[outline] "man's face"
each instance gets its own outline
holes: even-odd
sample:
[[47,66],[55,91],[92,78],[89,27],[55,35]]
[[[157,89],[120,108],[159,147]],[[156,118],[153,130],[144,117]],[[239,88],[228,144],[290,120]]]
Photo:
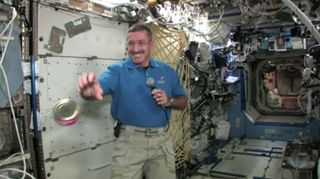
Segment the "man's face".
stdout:
[[150,57],[150,52],[153,44],[152,43],[151,39],[147,36],[147,32],[145,31],[138,31],[134,32],[130,32],[128,33],[127,42],[127,48],[129,56],[130,56],[135,64],[138,64],[144,67],[148,66],[149,65]]

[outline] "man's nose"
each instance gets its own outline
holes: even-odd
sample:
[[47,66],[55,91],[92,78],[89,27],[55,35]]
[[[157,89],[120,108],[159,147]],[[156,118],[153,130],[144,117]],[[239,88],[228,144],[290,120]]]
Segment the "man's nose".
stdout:
[[140,45],[137,43],[136,43],[132,45],[131,48],[133,51],[137,51],[141,50],[141,45]]

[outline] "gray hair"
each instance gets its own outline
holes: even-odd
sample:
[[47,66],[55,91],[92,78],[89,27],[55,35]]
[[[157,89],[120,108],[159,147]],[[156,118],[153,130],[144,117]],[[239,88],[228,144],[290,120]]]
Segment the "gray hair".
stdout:
[[151,40],[152,40],[152,33],[150,29],[150,28],[143,24],[136,24],[129,28],[128,33],[133,32],[142,31],[146,31],[147,33],[148,38]]

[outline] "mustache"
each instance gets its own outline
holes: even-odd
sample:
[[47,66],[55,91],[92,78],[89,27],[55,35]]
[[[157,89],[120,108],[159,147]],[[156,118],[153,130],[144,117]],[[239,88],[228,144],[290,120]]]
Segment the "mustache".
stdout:
[[142,54],[146,52],[143,50],[139,50],[141,51],[132,51],[131,54],[134,55],[142,53],[140,54]]

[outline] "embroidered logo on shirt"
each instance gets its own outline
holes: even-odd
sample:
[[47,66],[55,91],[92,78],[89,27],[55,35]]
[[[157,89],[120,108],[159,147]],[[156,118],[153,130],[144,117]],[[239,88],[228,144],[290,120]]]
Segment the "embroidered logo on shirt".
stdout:
[[158,84],[165,84],[165,76],[161,76],[160,80],[157,81]]

